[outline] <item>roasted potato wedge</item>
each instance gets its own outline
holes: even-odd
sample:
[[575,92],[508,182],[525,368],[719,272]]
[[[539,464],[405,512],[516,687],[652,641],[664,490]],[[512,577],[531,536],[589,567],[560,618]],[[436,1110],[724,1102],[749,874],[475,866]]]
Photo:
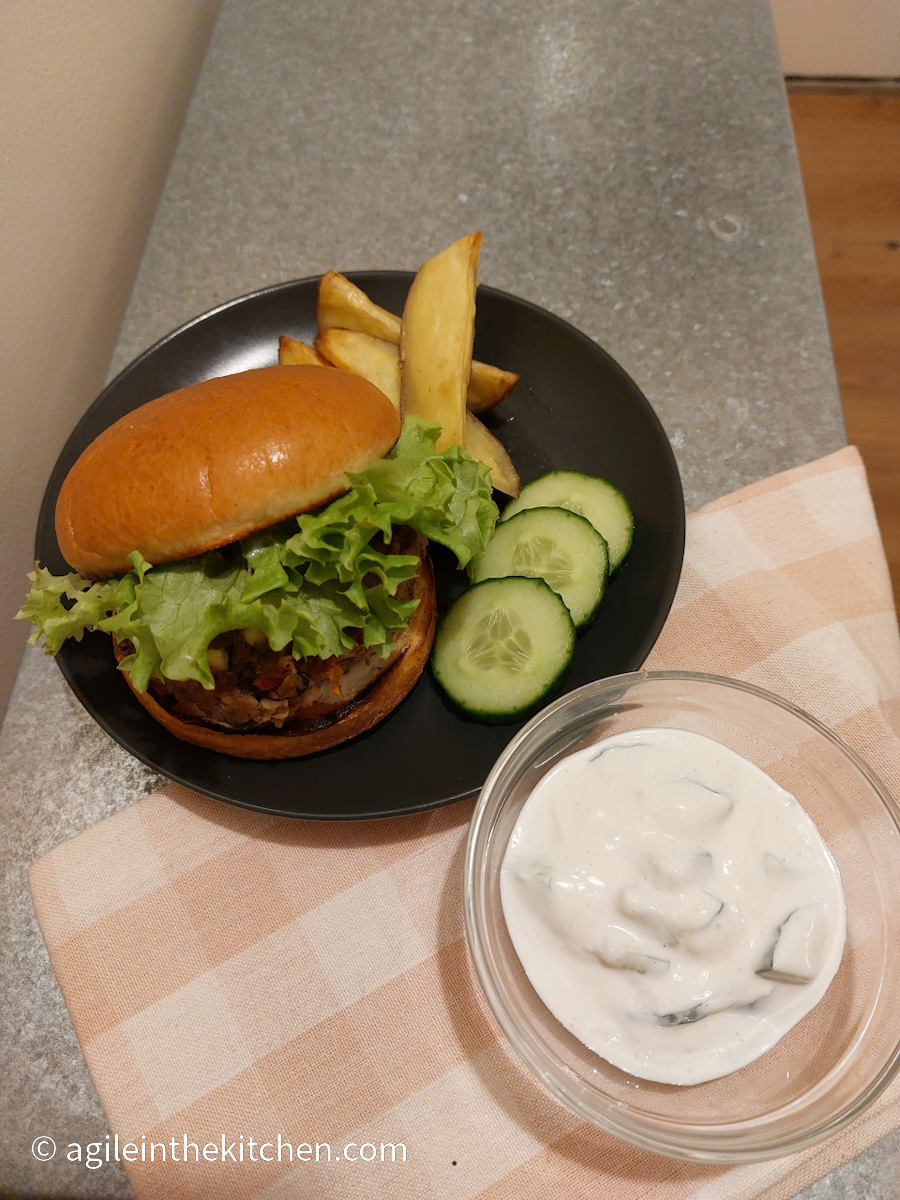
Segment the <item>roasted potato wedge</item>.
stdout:
[[[316,340],[316,349],[321,357],[331,364],[363,377],[380,389],[400,409],[400,379],[399,348],[387,342],[356,331],[332,328],[323,331]],[[492,487],[512,497],[518,496],[521,480],[504,446],[472,413],[467,411],[465,433],[467,451],[476,459],[486,464],[490,468]]]
[[[335,328],[364,333],[399,346],[401,323],[400,319],[372,302],[363,291],[337,272],[331,271],[321,278],[318,292],[317,319],[320,332]],[[474,413],[484,412],[493,407],[508,396],[519,380],[519,375],[473,360],[467,395],[467,408]]]
[[519,381],[519,375],[473,359],[467,394],[467,407],[471,413],[479,414],[490,410],[507,397]]
[[425,262],[417,273],[408,293],[401,321],[400,354],[401,393],[401,416],[414,415],[439,422],[442,428],[437,444],[439,451],[453,445],[465,445],[466,396],[471,369],[475,314],[476,273],[483,235],[476,233],[465,236]]
[[506,449],[496,436],[472,413],[468,412],[466,416],[466,449],[473,458],[487,465],[490,470],[492,487],[497,490],[513,498],[518,496],[521,484],[520,477]]
[[399,412],[400,406],[400,381],[399,348],[388,342],[361,332],[335,328],[328,328],[321,332],[315,342],[316,352],[329,363],[365,378],[385,393]]
[[296,339],[282,335],[279,339],[279,365],[327,365],[327,361],[321,357],[314,348]]
[[373,303],[362,290],[336,271],[330,271],[321,277],[317,295],[317,321],[320,332],[332,328],[345,329],[366,334],[399,345],[401,319]]

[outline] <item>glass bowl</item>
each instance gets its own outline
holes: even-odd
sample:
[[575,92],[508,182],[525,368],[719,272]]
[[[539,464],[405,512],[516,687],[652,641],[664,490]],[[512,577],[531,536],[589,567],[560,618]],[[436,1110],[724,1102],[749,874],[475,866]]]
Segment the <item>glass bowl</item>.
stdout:
[[[553,1095],[589,1123],[636,1146],[672,1158],[710,1162],[746,1162],[788,1155],[819,1142],[847,1125],[882,1093],[900,1066],[900,1026],[896,1002],[900,991],[900,810],[857,754],[823,725],[788,702],[749,684],[712,675],[666,671],[625,674],[589,684],[561,698],[534,717],[509,744],[489,774],[475,809],[466,849],[464,885],[466,931],[475,968],[489,1005],[520,1059]],[[561,757],[613,734],[647,726],[685,729],[713,738],[757,765],[794,794],[815,822],[839,868],[847,905],[847,941],[839,970],[821,1002],[761,1058],[734,1073],[706,1083],[680,1086],[643,1081],[610,1065],[572,1036],[553,1016],[530,985],[506,930],[498,882],[504,853],[521,808],[539,780]]]

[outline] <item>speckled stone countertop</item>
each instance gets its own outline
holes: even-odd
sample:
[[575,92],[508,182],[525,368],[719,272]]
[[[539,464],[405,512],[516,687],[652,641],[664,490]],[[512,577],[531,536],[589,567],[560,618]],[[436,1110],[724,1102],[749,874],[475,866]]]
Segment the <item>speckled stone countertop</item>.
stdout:
[[[679,459],[689,509],[738,486],[835,450],[845,435],[785,99],[766,0],[629,0],[517,0],[351,1],[328,4],[294,0],[230,1],[223,7],[150,239],[112,366],[111,374],[173,327],[235,295],[327,269],[416,268],[424,258],[471,228],[485,233],[480,279],[566,317],[610,351],[644,390],[663,421]],[[80,709],[51,661],[27,651],[0,741],[0,775],[6,928],[2,951],[3,1141],[0,1192],[15,1196],[118,1197],[132,1194],[121,1168],[35,1162],[31,1139],[45,1132],[66,1143],[102,1140],[107,1130],[32,915],[24,872],[34,857],[156,787],[159,779],[111,741]],[[897,1197],[900,1138],[891,1138],[805,1193],[806,1200],[855,1196]]]

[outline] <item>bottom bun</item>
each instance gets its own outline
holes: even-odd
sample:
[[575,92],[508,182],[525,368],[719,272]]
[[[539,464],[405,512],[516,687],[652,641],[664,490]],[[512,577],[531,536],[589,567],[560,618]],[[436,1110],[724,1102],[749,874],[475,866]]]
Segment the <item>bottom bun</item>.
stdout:
[[421,600],[409,625],[398,637],[399,655],[364,693],[329,716],[309,721],[309,729],[284,732],[274,729],[270,732],[229,730],[182,719],[167,710],[147,692],[136,692],[126,670],[123,674],[136,699],[152,717],[178,738],[189,743],[233,756],[251,759],[283,759],[301,757],[339,745],[367,731],[391,713],[412,689],[427,664],[435,632],[437,611],[432,570],[427,555],[423,555],[416,591]]

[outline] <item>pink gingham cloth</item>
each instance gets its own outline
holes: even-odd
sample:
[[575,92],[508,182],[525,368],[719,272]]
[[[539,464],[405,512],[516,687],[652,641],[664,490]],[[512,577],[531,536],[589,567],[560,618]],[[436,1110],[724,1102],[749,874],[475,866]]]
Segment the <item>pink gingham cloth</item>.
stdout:
[[[30,868],[35,909],[63,995],[111,1128],[135,1160],[124,1165],[140,1200],[276,1198],[510,1200],[604,1196],[605,1200],[734,1200],[789,1197],[900,1124],[897,1084],[849,1129],[810,1151],[783,1160],[728,1169],[674,1162],[639,1151],[586,1125],[547,1095],[520,1067],[483,1000],[467,957],[462,918],[460,867],[472,802],[398,819],[348,824],[306,822],[254,814],[169,785],[51,851]],[[647,667],[705,670],[757,683],[797,702],[831,726],[862,754],[896,796],[900,791],[900,642],[887,567],[861,461],[849,448],[708,504],[689,518],[685,565],[676,601]]]

